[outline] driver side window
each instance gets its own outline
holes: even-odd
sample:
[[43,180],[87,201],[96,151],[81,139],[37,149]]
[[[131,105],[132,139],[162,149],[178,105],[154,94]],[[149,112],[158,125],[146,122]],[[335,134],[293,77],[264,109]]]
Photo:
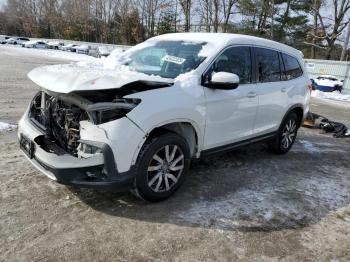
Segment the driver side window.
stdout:
[[248,47],[233,47],[224,51],[216,60],[213,65],[212,72],[224,72],[233,73],[239,76],[240,80],[240,84],[247,84],[252,82],[252,68],[250,48]]

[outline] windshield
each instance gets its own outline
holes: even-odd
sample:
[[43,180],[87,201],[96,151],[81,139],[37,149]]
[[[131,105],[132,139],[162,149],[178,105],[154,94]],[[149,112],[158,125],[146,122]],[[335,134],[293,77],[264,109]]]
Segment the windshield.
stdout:
[[160,76],[166,78],[175,78],[181,74],[194,70],[203,62],[206,57],[200,56],[200,52],[206,43],[196,43],[180,41],[158,41],[149,46],[139,49],[127,54],[123,63],[130,70],[152,75]]

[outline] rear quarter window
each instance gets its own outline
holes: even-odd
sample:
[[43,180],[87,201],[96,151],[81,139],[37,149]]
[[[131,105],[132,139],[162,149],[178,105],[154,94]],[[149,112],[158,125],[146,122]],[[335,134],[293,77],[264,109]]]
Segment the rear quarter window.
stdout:
[[299,77],[303,75],[303,72],[299,63],[297,59],[289,55],[285,54],[282,53],[282,58],[285,68],[285,74],[286,80],[291,80]]

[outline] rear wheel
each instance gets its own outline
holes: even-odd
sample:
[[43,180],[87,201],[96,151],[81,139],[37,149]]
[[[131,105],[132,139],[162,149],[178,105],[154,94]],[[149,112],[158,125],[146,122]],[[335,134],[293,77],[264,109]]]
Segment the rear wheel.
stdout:
[[190,161],[190,151],[187,142],[181,136],[170,133],[154,138],[147,142],[143,147],[136,165],[135,189],[138,196],[148,201],[155,202],[164,200],[171,196],[180,186],[183,182],[189,167]]
[[299,126],[299,120],[297,115],[293,112],[291,112],[285,119],[282,124],[275,140],[270,143],[270,148],[276,153],[280,154],[284,154],[288,152],[292,147],[295,141],[297,134]]

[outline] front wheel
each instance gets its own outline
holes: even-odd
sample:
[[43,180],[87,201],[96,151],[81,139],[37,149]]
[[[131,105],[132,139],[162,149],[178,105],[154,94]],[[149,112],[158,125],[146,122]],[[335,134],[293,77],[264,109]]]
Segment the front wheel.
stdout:
[[183,182],[190,164],[190,151],[186,140],[177,134],[170,133],[152,139],[145,143],[140,153],[136,166],[135,190],[138,196],[147,201],[156,202],[164,200],[171,196],[180,186]]
[[291,112],[284,120],[280,128],[277,136],[275,140],[270,143],[270,148],[276,153],[280,154],[284,154],[288,152],[292,147],[295,141],[297,134],[299,126],[299,120],[297,115],[293,112]]

